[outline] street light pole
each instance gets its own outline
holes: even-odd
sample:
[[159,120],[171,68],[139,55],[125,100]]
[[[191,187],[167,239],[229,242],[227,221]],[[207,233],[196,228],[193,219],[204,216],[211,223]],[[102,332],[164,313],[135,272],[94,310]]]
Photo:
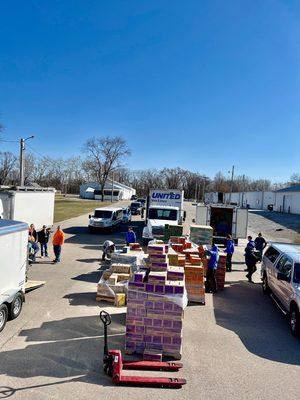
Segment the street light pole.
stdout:
[[33,137],[35,136],[31,136],[25,139],[23,138],[20,139],[20,186],[24,186],[24,182],[25,180],[24,176],[25,170],[25,142],[29,139],[35,138]]

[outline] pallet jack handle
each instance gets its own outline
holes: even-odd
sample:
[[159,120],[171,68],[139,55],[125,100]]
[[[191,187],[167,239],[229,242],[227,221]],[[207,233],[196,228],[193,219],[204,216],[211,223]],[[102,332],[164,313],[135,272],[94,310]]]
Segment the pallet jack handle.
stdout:
[[100,313],[100,319],[102,322],[104,326],[104,357],[108,357],[108,347],[107,328],[111,323],[111,319],[110,314],[103,310]]

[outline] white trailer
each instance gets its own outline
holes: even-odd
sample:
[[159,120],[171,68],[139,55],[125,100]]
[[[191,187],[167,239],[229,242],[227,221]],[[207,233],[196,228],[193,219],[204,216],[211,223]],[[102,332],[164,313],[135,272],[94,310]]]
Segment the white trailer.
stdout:
[[7,319],[12,319],[17,318],[20,314],[22,309],[22,305],[25,298],[25,287],[27,260],[28,230],[28,226],[26,223],[9,220],[0,220],[0,252],[1,256],[0,277],[0,332],[4,329]]
[[8,188],[0,188],[0,218],[21,221],[25,222],[30,225],[32,222],[37,230],[41,229],[43,225],[52,226],[54,218],[54,211],[55,189],[31,188],[24,187]]
[[183,209],[184,192],[180,190],[166,190],[154,189],[150,191],[147,199],[146,220],[147,225],[144,227],[142,235],[143,241],[144,244],[156,237],[164,235],[165,224],[174,225],[182,224],[185,219],[185,212]]
[[224,243],[227,234],[231,234],[237,244],[239,238],[247,238],[248,218],[248,210],[239,208],[239,207],[227,205],[205,205],[199,204],[196,208],[196,217],[195,221],[197,225],[207,225],[213,228],[214,241],[217,243]]

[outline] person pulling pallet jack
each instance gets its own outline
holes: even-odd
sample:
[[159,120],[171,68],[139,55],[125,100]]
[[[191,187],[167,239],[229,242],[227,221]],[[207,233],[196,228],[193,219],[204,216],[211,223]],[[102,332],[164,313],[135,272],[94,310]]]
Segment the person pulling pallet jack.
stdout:
[[107,328],[111,323],[111,317],[106,311],[102,310],[100,313],[100,319],[104,326],[104,344],[103,367],[105,373],[112,378],[112,382],[118,385],[138,386],[147,387],[176,388],[181,388],[186,382],[186,380],[181,378],[135,376],[123,375],[123,369],[140,370],[165,371],[177,371],[184,366],[182,363],[174,362],[139,361],[124,361],[122,358],[122,354],[120,350],[108,350]]

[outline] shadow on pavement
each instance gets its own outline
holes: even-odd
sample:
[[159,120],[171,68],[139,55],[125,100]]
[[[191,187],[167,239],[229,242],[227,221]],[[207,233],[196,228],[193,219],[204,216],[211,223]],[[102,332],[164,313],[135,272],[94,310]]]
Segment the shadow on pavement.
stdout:
[[267,219],[268,219],[278,224],[283,226],[288,229],[289,229],[293,230],[300,234],[300,215],[294,214],[283,213],[275,212],[270,212],[262,210],[248,210],[253,214],[255,214]]
[[236,333],[238,335],[245,346],[251,353],[263,358],[287,364],[300,365],[300,352],[295,350],[296,346],[299,346],[299,340],[295,338],[290,334],[288,324],[286,319],[273,302],[271,298],[263,294],[260,283],[254,284],[250,284],[241,281],[231,282],[231,286],[213,297],[214,311],[217,324]]
[[[128,225],[121,225],[119,229],[112,232],[108,231],[100,231],[96,233],[90,233],[87,227],[77,226],[71,227],[64,230],[65,234],[72,235],[65,240],[66,243],[70,243],[86,245],[91,246],[95,245],[99,246],[98,248],[103,244],[105,240],[111,240],[118,245],[119,244],[125,244],[125,235],[128,229]],[[143,220],[139,221],[134,221],[130,224],[133,228],[137,236],[137,240],[140,241],[141,239],[142,231],[145,224]]]
[[64,298],[69,299],[69,304],[72,306],[97,306],[101,308],[106,308],[115,307],[113,303],[109,303],[104,301],[96,301],[96,292],[94,291],[92,292],[75,293],[71,293],[69,294],[64,296]]
[[[0,374],[13,377],[26,378],[39,376],[43,376],[57,378],[66,378],[72,380],[97,384],[102,385],[111,385],[111,379],[106,377],[102,369],[103,347],[103,326],[97,314],[95,316],[68,318],[56,321],[44,322],[40,328],[27,329],[20,332],[20,336],[26,337],[26,342],[42,342],[27,345],[24,349],[1,352]],[[109,344],[110,348],[118,348],[122,350],[124,346],[124,337],[125,313],[111,315],[112,323],[109,328]]]

